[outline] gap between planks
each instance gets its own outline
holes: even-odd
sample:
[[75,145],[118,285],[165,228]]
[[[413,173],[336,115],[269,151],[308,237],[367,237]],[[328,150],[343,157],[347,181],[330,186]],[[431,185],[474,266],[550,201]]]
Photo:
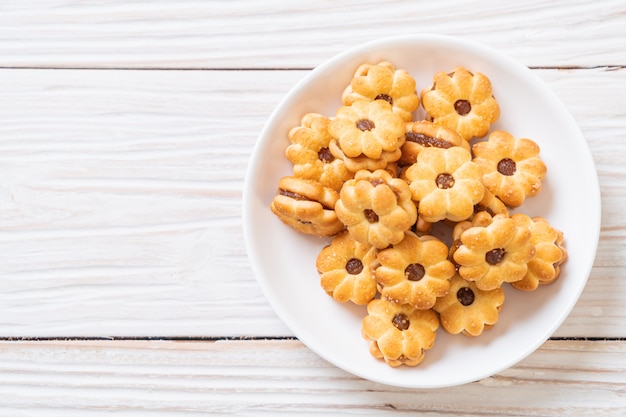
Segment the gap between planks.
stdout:
[[[221,72],[230,71],[242,72],[271,71],[311,71],[315,67],[254,67],[250,68],[230,67],[184,67],[180,68],[174,67],[157,67],[153,68],[137,67],[102,67],[94,66],[76,67],[70,66],[66,67],[62,66],[0,66],[0,70],[87,70],[118,71],[179,71],[183,72],[188,71],[192,72],[203,71],[217,71]],[[607,71],[614,71],[626,69],[626,65],[622,64],[602,64],[604,65],[584,66],[527,66],[532,70],[585,70],[604,69]]]
[[[242,341],[297,341],[299,338],[292,336],[80,336],[82,337],[66,336],[41,337],[33,336],[6,336],[0,338],[0,342],[24,342],[73,341],[182,341],[195,342]],[[575,341],[598,342],[619,342],[626,341],[626,337],[551,337],[546,341]]]

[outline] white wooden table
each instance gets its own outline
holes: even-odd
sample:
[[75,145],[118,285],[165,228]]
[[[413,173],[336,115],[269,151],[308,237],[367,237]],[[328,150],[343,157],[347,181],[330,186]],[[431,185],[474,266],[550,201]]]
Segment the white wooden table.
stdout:
[[[8,0],[0,3],[0,416],[88,416],[112,412],[126,416],[161,415],[410,415],[420,411],[424,415],[623,416],[626,412],[626,87],[626,4],[623,0],[483,1],[237,1]],[[603,218],[598,253],[585,291],[569,317],[549,341],[518,365],[487,379],[457,387],[433,390],[396,389],[359,379],[325,362],[300,343],[273,312],[251,272],[242,237],[241,197],[247,162],[264,122],[285,93],[311,69],[342,50],[373,39],[407,33],[438,33],[464,37],[494,47],[533,69],[556,92],[579,123],[596,162],[602,192]]]

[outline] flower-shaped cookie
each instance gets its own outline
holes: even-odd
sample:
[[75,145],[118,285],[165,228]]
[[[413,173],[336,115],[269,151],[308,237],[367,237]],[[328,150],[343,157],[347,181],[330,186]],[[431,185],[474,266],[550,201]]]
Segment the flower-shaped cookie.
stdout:
[[451,73],[439,72],[434,75],[432,87],[422,90],[421,95],[422,104],[427,114],[428,119],[457,131],[462,137],[468,141],[475,137],[484,137],[488,132],[491,125],[499,118],[500,112],[499,106],[493,95],[491,82],[485,75],[477,72],[473,73],[462,67],[457,67]]
[[337,218],[334,208],[339,196],[337,192],[331,188],[322,186],[319,182],[297,178],[292,176],[287,176],[279,180],[277,193],[270,206],[273,213],[284,223],[302,233],[324,237],[332,236],[344,229],[344,224]]
[[288,136],[291,143],[286,149],[285,154],[288,160],[294,164],[293,171],[295,177],[318,181],[323,185],[339,191],[344,182],[353,175],[347,168],[343,160],[335,158],[329,149],[329,144],[332,138],[328,132],[329,119],[318,113],[308,113],[302,117],[300,126],[295,127],[290,130]]
[[355,101],[362,100],[370,101],[380,99],[387,101],[392,105],[393,112],[399,115],[404,121],[412,121],[412,113],[419,107],[419,98],[416,91],[416,84],[414,80],[407,71],[395,68],[391,63],[383,61],[377,64],[363,64],[357,68],[349,86],[347,86],[342,95],[343,104],[348,105],[352,105]]
[[375,270],[375,277],[380,286],[381,296],[393,302],[403,304],[409,304],[418,309],[429,309],[435,304],[437,297],[447,294],[450,286],[449,279],[455,274],[455,267],[448,259],[448,247],[434,236],[427,235],[420,237],[411,232],[406,232],[406,236],[401,242],[379,252],[378,257],[379,265]]
[[396,161],[401,155],[400,147],[404,144],[405,123],[400,116],[393,113],[391,106],[388,102],[383,100],[367,101],[355,101],[351,106],[342,106],[337,110],[335,118],[330,121],[329,132],[338,142],[340,148],[347,157],[353,158],[362,155],[372,159],[380,159],[384,153],[391,153],[397,156]]
[[374,299],[367,306],[368,315],[362,319],[362,336],[370,342],[370,352],[374,357],[384,359],[386,363],[393,367],[402,365],[415,366],[423,361],[426,350],[431,349],[434,344],[437,330],[439,326],[439,321],[436,313],[430,309],[426,310],[418,310],[407,304],[396,304],[384,299]]
[[363,170],[356,173],[354,178],[347,181],[341,189],[340,197],[335,206],[335,211],[340,221],[345,224],[352,238],[362,243],[368,243],[379,249],[383,249],[392,244],[399,243],[404,237],[404,232],[410,228],[417,220],[417,210],[411,198],[411,194],[407,184],[403,179],[393,178],[386,170],[377,170],[373,172]]
[[517,225],[523,227],[527,227],[531,233],[531,241],[535,246],[535,255],[528,263],[528,270],[526,275],[522,279],[511,284],[515,288],[527,291],[533,291],[540,285],[550,284],[557,279],[560,273],[560,265],[566,260],[567,254],[566,250],[563,245],[563,233],[552,227],[546,219],[541,217],[530,217],[524,214],[518,213],[511,216]]
[[468,336],[477,336],[494,325],[498,320],[500,311],[503,305],[505,297],[503,289],[499,287],[489,291],[480,290],[475,284],[464,279],[457,274],[450,279],[450,290],[448,294],[438,299],[433,309],[440,314],[441,325],[448,333],[455,334],[462,333]]
[[456,131],[428,121],[424,121],[410,122],[406,124],[405,142],[401,149],[402,151],[402,156],[398,162],[402,166],[407,166],[416,162],[417,156],[421,150],[428,147],[449,148],[453,146],[459,146],[463,147],[469,151],[470,149],[469,143],[460,136]]
[[453,236],[458,237],[460,243],[453,253],[453,259],[459,265],[458,272],[466,280],[475,282],[477,288],[487,291],[497,288],[504,282],[513,282],[521,280],[527,273],[527,264],[533,257],[536,249],[530,239],[532,234],[528,228],[518,226],[513,219],[505,215],[497,215],[493,217],[490,224],[486,226],[482,222],[489,215],[486,211],[474,216],[471,227],[467,227],[467,223],[463,222],[457,225],[463,232],[454,231]]
[[333,238],[331,244],[323,248],[316,260],[316,265],[320,278],[320,283],[325,292],[341,303],[351,301],[356,304],[362,305],[366,304],[374,298],[377,292],[377,286],[373,273],[373,268],[377,263],[377,249],[372,246],[358,242],[352,239],[347,231],[343,231]]
[[410,187],[413,199],[418,205],[419,215],[427,222],[435,222],[445,219],[457,222],[467,219],[473,214],[474,206],[483,199],[484,189],[482,182],[482,170],[478,165],[472,162],[470,152],[464,148],[455,146],[447,149],[433,147],[425,148],[419,153],[416,163],[407,168],[405,175]]
[[534,197],[542,188],[541,180],[546,176],[547,167],[539,157],[540,148],[533,140],[525,138],[516,138],[505,131],[493,131],[487,141],[475,143],[472,148],[475,163],[479,164],[484,169],[483,182],[486,188],[510,207],[519,207],[527,197]]

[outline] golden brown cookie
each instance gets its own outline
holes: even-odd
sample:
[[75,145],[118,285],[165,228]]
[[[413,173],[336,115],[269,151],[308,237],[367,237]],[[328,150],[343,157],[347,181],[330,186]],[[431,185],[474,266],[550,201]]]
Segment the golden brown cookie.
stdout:
[[[369,158],[365,155],[360,155],[356,157],[349,157],[345,155],[336,139],[332,139],[330,142],[329,148],[333,157],[343,161],[348,170],[352,173],[365,169],[371,171],[379,169],[387,169],[397,161],[401,156],[401,149],[399,148],[392,152],[382,152],[380,158],[376,159]],[[400,143],[403,143],[404,138],[401,138]]]
[[419,98],[416,91],[416,84],[414,79],[407,71],[395,68],[391,63],[384,61],[377,64],[363,64],[358,67],[354,74],[353,78],[342,94],[342,101],[344,105],[350,105],[359,100],[371,101],[381,99],[391,103],[393,112],[406,121],[412,120],[412,113],[419,107]]
[[449,256],[449,260],[454,263],[457,270],[460,266],[454,259],[454,254],[458,248],[462,245],[460,238],[464,231],[474,226],[487,227],[493,222],[493,216],[486,210],[481,210],[476,212],[472,218],[455,224],[452,231],[452,244],[450,245]]
[[415,366],[422,362],[426,351],[433,347],[439,325],[439,321],[436,313],[430,309],[426,310],[418,310],[407,304],[396,304],[384,299],[374,299],[367,306],[367,315],[362,321],[362,336],[370,342],[370,352],[374,357],[385,360],[388,365],[395,367],[402,365]]
[[405,177],[409,184],[413,199],[418,206],[418,212],[424,221],[432,223],[446,219],[456,222],[465,220],[472,216],[474,209],[474,205],[481,201],[484,195],[484,187],[481,180],[482,176],[482,170],[478,165],[472,162],[470,152],[464,148],[455,146],[447,149],[431,147],[423,149],[418,155],[417,162],[406,169]]
[[432,230],[433,223],[425,221],[418,213],[418,217],[416,222],[412,229],[413,230],[419,234],[430,233]]
[[487,212],[481,212],[479,216],[474,216],[471,227],[467,228],[467,223],[463,223],[457,226],[463,231],[452,233],[460,239],[460,244],[453,253],[453,260],[459,265],[458,272],[466,280],[475,282],[477,288],[486,291],[496,289],[504,282],[513,282],[521,280],[527,273],[527,264],[533,257],[535,253],[535,247],[530,240],[531,234],[527,227],[519,227],[513,219],[505,215],[497,215],[492,218],[490,224],[486,226],[481,222],[489,216]]
[[524,202],[526,198],[535,196],[541,189],[542,185],[541,180],[546,176],[547,167],[539,157],[540,148],[533,140],[525,138],[516,138],[505,131],[493,131],[487,141],[477,143],[473,145],[474,162],[481,166],[484,172],[483,181],[485,187],[501,200],[509,207],[518,207]]
[[400,168],[399,168],[397,163],[395,162],[389,162],[385,168],[384,169],[393,177],[398,177],[399,175]]
[[402,156],[398,162],[402,166],[409,166],[417,161],[417,156],[421,150],[427,147],[449,148],[453,146],[459,146],[464,148],[469,151],[470,149],[469,143],[465,140],[455,131],[446,127],[425,120],[423,121],[410,122],[406,124],[405,142],[401,149],[402,151]]
[[340,191],[340,197],[335,206],[336,215],[342,223],[346,225],[352,238],[362,243],[367,243],[379,249],[383,249],[390,245],[398,243],[404,238],[404,232],[410,228],[417,220],[417,210],[411,198],[411,194],[408,186],[404,180],[397,178],[393,178],[386,170],[377,170],[373,172],[363,170],[356,173],[354,178],[346,182]]
[[331,243],[322,249],[316,260],[316,265],[320,278],[320,283],[325,292],[338,302],[343,303],[349,301],[359,305],[365,305],[374,298],[377,292],[377,285],[372,272],[377,264],[377,256],[378,250],[372,246],[358,242],[352,239],[347,231],[343,231],[334,237]]
[[448,333],[455,334],[463,333],[468,336],[478,336],[485,330],[490,329],[498,320],[500,311],[506,298],[503,289],[499,287],[489,291],[480,290],[475,284],[464,279],[457,274],[450,279],[450,290],[448,294],[438,299],[433,309],[440,314],[441,325]]
[[328,132],[329,119],[321,114],[313,113],[307,113],[302,117],[300,126],[295,127],[290,130],[288,136],[291,143],[286,149],[285,154],[288,160],[293,163],[293,172],[295,177],[318,181],[324,186],[332,188],[339,191],[344,182],[353,175],[347,168],[343,160],[334,157],[329,149],[329,145],[332,138]]
[[353,158],[363,155],[372,159],[380,159],[384,152],[393,153],[400,149],[404,142],[405,124],[401,117],[393,113],[390,103],[383,100],[357,101],[349,106],[342,106],[337,110],[335,118],[330,121],[329,132],[333,138],[337,139],[341,151],[349,158]]
[[498,214],[502,214],[509,215],[509,211],[505,204],[498,198],[485,187],[483,199],[474,206],[474,214],[483,211],[487,212],[492,216]]
[[432,86],[422,90],[421,95],[422,104],[427,114],[427,119],[456,131],[467,141],[475,137],[484,137],[488,132],[492,123],[498,120],[500,113],[499,105],[493,96],[491,83],[487,76],[478,72],[471,72],[461,66],[448,73],[442,71],[434,74]]
[[345,228],[333,210],[340,195],[334,190],[315,181],[286,176],[279,180],[277,193],[270,206],[271,210],[281,221],[302,233],[324,237],[333,236]]
[[527,291],[533,291],[540,285],[545,285],[554,282],[558,277],[560,273],[560,265],[566,260],[567,254],[563,241],[563,233],[552,227],[546,219],[541,217],[530,217],[524,214],[519,213],[511,216],[517,225],[523,227],[527,227],[531,233],[531,241],[535,246],[535,255],[528,263],[528,270],[526,275],[522,279],[511,284],[515,288]]
[[411,232],[406,232],[404,238],[401,242],[379,252],[378,257],[379,265],[375,270],[375,277],[380,287],[381,296],[395,303],[409,304],[418,309],[428,309],[433,307],[437,298],[448,293],[450,286],[449,279],[455,274],[455,267],[448,259],[448,247],[434,236],[427,236],[419,237]]

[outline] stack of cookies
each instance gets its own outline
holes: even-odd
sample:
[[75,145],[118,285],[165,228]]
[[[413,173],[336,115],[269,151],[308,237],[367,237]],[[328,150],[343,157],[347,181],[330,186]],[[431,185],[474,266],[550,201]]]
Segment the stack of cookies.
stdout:
[[[316,113],[303,114],[300,125],[289,130],[290,144],[284,153],[293,166],[293,174],[280,179],[270,210],[283,222],[301,233],[333,239],[320,250],[316,263],[322,289],[337,301],[368,305],[361,331],[372,354],[392,366],[415,366],[423,360],[425,352],[433,346],[439,326],[449,333],[476,336],[495,325],[504,303],[503,284],[528,292],[555,281],[567,256],[562,234],[544,218],[509,212],[540,192],[547,170],[536,142],[499,130],[489,132],[501,113],[490,82],[485,75],[459,67],[433,75],[433,82],[418,95],[415,80],[407,71],[395,68],[390,62],[360,65],[342,95],[342,105],[332,117]],[[448,229],[449,239],[439,239],[431,232],[436,225]],[[413,120],[420,104],[426,113],[425,120]]]

